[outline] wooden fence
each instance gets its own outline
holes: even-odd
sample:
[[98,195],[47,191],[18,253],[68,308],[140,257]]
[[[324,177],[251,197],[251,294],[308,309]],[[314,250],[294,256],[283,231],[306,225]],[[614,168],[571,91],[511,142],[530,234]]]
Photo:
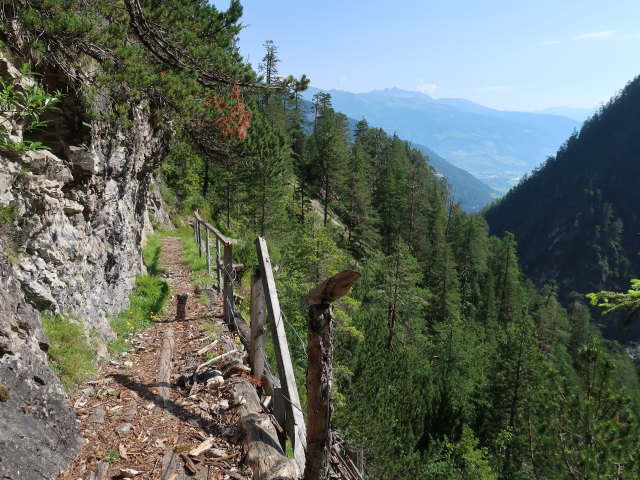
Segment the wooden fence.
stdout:
[[[307,444],[307,431],[295,379],[291,357],[284,326],[284,319],[280,306],[270,258],[265,240],[259,236],[255,242],[256,250],[259,264],[252,269],[250,305],[250,327],[235,308],[233,288],[237,270],[243,266],[233,264],[233,246],[237,241],[227,237],[204,220],[195,212],[194,234],[200,255],[206,255],[208,273],[212,272],[211,251],[211,239],[215,237],[215,266],[218,292],[222,294],[224,305],[224,319],[231,330],[236,330],[248,353],[253,375],[263,381],[263,389],[272,395],[271,407],[273,414],[282,431],[286,432],[292,444],[295,462],[300,472],[305,472]],[[340,472],[340,478],[351,480],[362,479],[362,473],[351,460],[344,457],[328,442],[327,461],[331,461],[334,471]],[[266,328],[270,328],[276,358],[278,377],[272,372],[265,356]],[[317,412],[309,412],[313,417]]]

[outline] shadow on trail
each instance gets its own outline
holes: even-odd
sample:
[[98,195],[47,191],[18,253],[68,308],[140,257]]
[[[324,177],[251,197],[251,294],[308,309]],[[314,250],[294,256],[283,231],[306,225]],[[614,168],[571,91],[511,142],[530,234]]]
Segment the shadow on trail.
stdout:
[[165,386],[173,390],[178,390],[178,385],[165,382],[155,382],[147,384],[134,381],[131,377],[121,374],[112,374],[109,376],[124,387],[138,394],[142,398],[154,404],[162,410],[171,414],[182,421],[192,423],[195,419],[199,423],[201,428],[211,435],[216,435],[220,434],[220,426],[215,423],[211,418],[206,418],[189,410],[170,399],[164,399],[152,391],[153,388],[158,387]]

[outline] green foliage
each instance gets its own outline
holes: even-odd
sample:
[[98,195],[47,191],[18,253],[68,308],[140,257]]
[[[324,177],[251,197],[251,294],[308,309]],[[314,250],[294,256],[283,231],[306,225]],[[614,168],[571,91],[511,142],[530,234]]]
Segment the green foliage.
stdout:
[[640,311],[640,279],[631,279],[631,288],[625,293],[606,291],[602,291],[595,293],[591,293],[587,294],[591,304],[602,308],[602,315],[606,315],[617,312],[627,312],[627,316],[625,322],[628,325],[631,321]]
[[[614,390],[622,383],[633,386],[628,365],[613,370],[609,354],[600,348],[585,306],[576,302],[567,314],[558,301],[554,284],[539,290],[525,280],[516,257],[516,236],[490,237],[483,217],[465,215],[423,155],[404,141],[360,121],[351,133],[346,117],[333,109],[330,96],[321,92],[308,112],[298,100],[309,79],[277,76],[278,59],[276,46],[268,42],[262,80],[244,64],[235,46],[242,6],[236,0],[223,12],[204,1],[141,2],[142,12],[127,0],[117,4],[54,0],[32,0],[15,17],[27,29],[29,45],[36,56],[62,55],[74,65],[96,61],[95,88],[85,92],[88,109],[115,128],[130,128],[135,107],[149,113],[157,126],[175,133],[161,173],[172,193],[175,210],[184,214],[196,208],[224,233],[238,239],[235,259],[250,268],[256,261],[252,243],[257,234],[267,239],[303,402],[305,369],[304,334],[307,310],[299,302],[317,283],[347,267],[357,269],[364,275],[348,295],[335,304],[335,423],[349,439],[365,446],[370,473],[374,478],[474,479],[483,480],[527,478],[604,478],[616,462],[631,479],[639,471],[629,446],[637,439],[628,396]],[[626,240],[620,204],[607,199],[597,184],[583,188],[576,201],[586,214],[566,222],[584,224],[589,237],[583,248],[596,261],[598,274],[619,278],[627,270],[626,256],[618,253]],[[149,274],[138,278],[129,309],[112,323],[119,336],[112,349],[126,348],[127,335],[151,323],[167,301],[168,286],[158,278],[159,242],[152,237],[143,251]],[[177,231],[185,245],[185,258],[200,282],[211,283],[204,256],[198,254],[190,227]],[[542,207],[526,201],[533,215],[518,215],[535,225]],[[556,191],[538,199],[558,203]],[[559,437],[558,432],[575,432],[575,438]],[[110,97],[112,104],[94,100]],[[518,242],[528,241],[519,231]]]
[[17,214],[15,205],[0,205],[0,235],[4,236],[9,234],[14,228],[13,224],[16,220]]
[[[640,139],[637,135],[638,119],[634,113],[640,103],[640,77],[636,77],[595,115],[585,122],[579,132],[574,133],[556,153],[485,213],[493,234],[501,234],[506,230],[514,233],[518,240],[518,252],[526,274],[539,285],[553,278],[559,279],[559,295],[561,299],[572,290],[580,292],[623,291],[630,279],[640,273],[640,238],[637,234],[640,228],[637,212],[637,179],[640,172],[636,153],[640,147]],[[637,339],[639,330],[620,328],[622,315],[608,317],[605,334],[610,338],[626,341]]]
[[87,338],[86,333],[80,324],[67,317],[50,314],[42,314],[41,318],[45,333],[49,341],[49,348],[47,352],[50,359],[52,368],[59,377],[64,387],[69,390],[97,373],[96,362],[96,355]]
[[112,464],[117,463],[121,459],[121,455],[118,449],[113,449],[106,452],[105,451],[104,457],[107,461],[108,463]]
[[[57,110],[56,104],[60,102],[62,95],[60,91],[49,94],[37,80],[38,74],[30,71],[29,64],[24,64],[17,78],[8,80],[0,77],[0,151],[15,154],[20,154],[28,151],[46,149],[50,149],[40,142],[14,138],[28,132],[44,128],[50,122],[41,118],[43,113],[48,110]],[[0,56],[5,57],[9,55],[0,52]]]

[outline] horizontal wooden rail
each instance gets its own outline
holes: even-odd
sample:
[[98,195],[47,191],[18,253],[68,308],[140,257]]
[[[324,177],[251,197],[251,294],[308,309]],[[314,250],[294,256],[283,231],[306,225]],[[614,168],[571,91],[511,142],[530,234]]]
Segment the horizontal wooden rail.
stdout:
[[[195,236],[198,247],[199,255],[202,256],[203,252],[203,240],[200,227],[204,227],[206,232],[206,238],[204,239],[208,273],[211,274],[211,264],[209,238],[209,232],[212,232],[216,238],[216,273],[219,293],[222,289],[223,297],[223,313],[225,321],[229,324],[233,324],[235,315],[233,285],[236,275],[233,262],[232,247],[238,241],[224,235],[218,230],[200,217],[198,211],[194,211],[195,219]],[[221,252],[220,244],[223,244],[223,252]],[[219,284],[223,282],[222,286]]]
[[232,238],[227,237],[224,235],[217,229],[202,219],[199,215],[197,211],[194,212],[196,220],[201,224],[208,230],[212,232],[217,238],[221,242],[226,246],[230,246],[238,242],[237,240]]

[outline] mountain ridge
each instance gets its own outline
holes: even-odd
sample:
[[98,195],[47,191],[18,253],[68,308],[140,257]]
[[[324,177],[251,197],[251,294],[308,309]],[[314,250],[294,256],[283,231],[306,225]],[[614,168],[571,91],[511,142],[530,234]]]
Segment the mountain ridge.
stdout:
[[[478,212],[488,205],[499,195],[498,192],[465,170],[456,166],[427,146],[414,143],[411,145],[428,157],[427,161],[435,168],[437,172],[443,176],[449,184],[454,200],[461,203],[463,210],[467,212]],[[301,102],[307,112],[307,120],[308,126],[312,124],[312,115],[313,107],[311,102],[303,99]],[[348,117],[349,130],[353,133],[356,125],[358,121],[351,117]],[[420,95],[425,95],[417,92]]]
[[[517,183],[520,177],[538,166],[547,156],[552,155],[580,124],[576,121],[566,117],[536,113],[499,111],[462,99],[435,99],[425,93],[405,91],[400,89],[386,89],[356,94],[337,90],[328,90],[335,108],[354,118],[366,117],[371,124],[378,125],[390,134],[394,133],[415,143],[427,146],[458,167],[464,169],[494,189],[504,192]],[[309,100],[320,90],[311,87],[303,96]]]

